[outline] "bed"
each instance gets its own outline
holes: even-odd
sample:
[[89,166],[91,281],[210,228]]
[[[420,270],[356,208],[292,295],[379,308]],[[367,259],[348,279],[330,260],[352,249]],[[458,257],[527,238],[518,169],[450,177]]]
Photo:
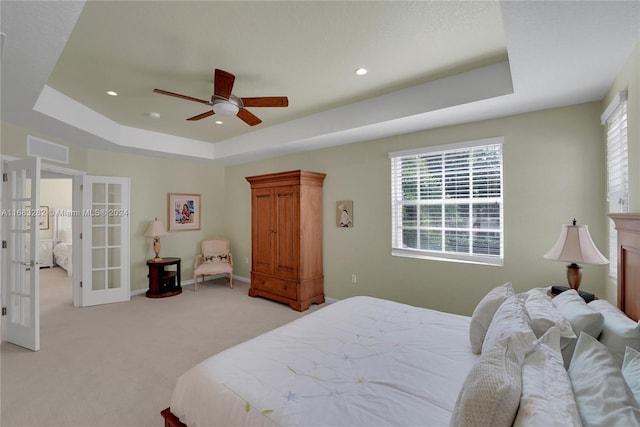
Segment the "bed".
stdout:
[[54,223],[53,234],[54,234],[53,249],[54,263],[66,270],[68,277],[72,276],[73,267],[72,256],[72,217],[63,213],[69,210],[60,210],[61,214],[54,215]]
[[[232,426],[371,426],[375,425],[482,426],[583,425],[587,426],[640,425],[640,329],[637,322],[603,299],[587,304],[573,289],[551,299],[543,288],[515,294],[509,282],[496,287],[484,296],[470,317],[441,312],[366,296],[353,297],[330,304],[295,321],[217,354],[190,369],[178,378],[168,407],[161,412],[167,427]],[[626,281],[627,290],[640,286],[636,277]],[[632,312],[634,303],[627,299],[625,307]]]

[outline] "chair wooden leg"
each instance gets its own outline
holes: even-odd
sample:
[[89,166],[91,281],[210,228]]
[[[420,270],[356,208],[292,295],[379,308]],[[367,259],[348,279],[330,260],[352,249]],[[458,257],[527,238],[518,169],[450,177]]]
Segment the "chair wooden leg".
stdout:
[[230,288],[234,289],[233,288],[233,274],[231,273],[229,274]]
[[194,292],[197,291],[198,280],[197,275],[194,275]]

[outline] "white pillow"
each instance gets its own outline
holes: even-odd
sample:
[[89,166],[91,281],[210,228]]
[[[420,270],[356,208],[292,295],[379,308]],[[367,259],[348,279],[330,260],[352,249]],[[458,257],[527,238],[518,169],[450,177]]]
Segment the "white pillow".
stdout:
[[627,346],[625,353],[622,369],[622,373],[625,380],[636,400],[636,402],[640,404],[640,352]]
[[637,350],[640,350],[640,328],[639,324],[628,317],[619,309],[606,300],[595,300],[587,304],[593,308],[604,316],[604,323],[602,331],[598,338],[601,343],[611,352],[618,362],[618,366],[622,366],[625,354],[625,349],[627,346]]
[[526,356],[522,369],[522,394],[518,411],[513,427],[536,426],[554,427],[575,426],[581,426],[581,421],[574,398],[572,387],[560,352],[560,329],[556,326],[552,326],[537,342],[534,351]]
[[510,281],[504,284],[493,289],[483,297],[476,307],[473,312],[469,330],[470,340],[473,353],[478,354],[481,352],[483,342],[487,331],[495,313],[504,300],[515,293],[514,292]]
[[636,426],[640,425],[640,409],[631,391],[627,385],[620,369],[611,353],[596,339],[583,331],[578,338],[574,354],[567,372],[571,380],[577,406],[583,423],[585,427]]
[[512,425],[519,405],[522,386],[521,368],[525,353],[532,347],[516,333],[502,339],[487,351],[482,353],[479,359],[470,371],[462,387],[453,410],[450,426],[455,427],[477,426],[508,427]]
[[502,303],[494,315],[482,345],[482,352],[484,352],[496,343],[499,339],[516,331],[524,333],[528,341],[532,346],[536,338],[531,328],[529,316],[525,307],[526,294],[518,294],[509,297]]
[[[553,304],[564,317],[568,319],[575,334],[579,336],[580,332],[584,332],[595,338],[599,336],[602,330],[604,321],[603,315],[587,305],[574,289],[570,289],[556,296],[552,300]],[[565,366],[568,367],[575,349],[576,341],[572,340],[569,344],[565,346],[562,350]]]
[[542,291],[539,289],[533,289],[526,292],[528,297],[525,303],[526,308],[531,320],[531,327],[537,338],[541,337],[553,326],[558,326],[560,337],[560,347],[564,349],[572,340],[577,338],[568,319],[561,314],[554,306],[550,297],[546,294],[546,290]]

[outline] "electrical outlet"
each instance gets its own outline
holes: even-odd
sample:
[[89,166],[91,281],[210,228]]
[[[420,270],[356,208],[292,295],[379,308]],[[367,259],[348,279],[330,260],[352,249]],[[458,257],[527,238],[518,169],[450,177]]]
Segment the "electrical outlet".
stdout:
[[352,275],[351,279],[352,283],[357,283],[357,278],[356,274],[352,274]]
[[247,257],[245,257],[245,264],[248,264],[249,262],[249,258]]

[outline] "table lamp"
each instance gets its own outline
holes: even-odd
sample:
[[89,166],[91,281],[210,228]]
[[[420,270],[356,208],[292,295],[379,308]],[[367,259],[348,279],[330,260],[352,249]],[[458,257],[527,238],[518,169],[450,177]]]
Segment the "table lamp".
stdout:
[[155,253],[155,257],[153,261],[159,261],[162,259],[159,257],[160,247],[160,241],[159,237],[163,236],[168,234],[165,229],[161,222],[156,218],[152,221],[151,221],[147,229],[144,234],[145,237],[153,237],[153,249]]
[[544,256],[544,258],[553,260],[569,262],[567,266],[567,278],[570,288],[578,290],[582,276],[581,266],[577,263],[598,264],[607,264],[609,261],[600,252],[595,245],[590,235],[586,225],[576,225],[575,218],[571,224],[563,224],[560,235],[556,243]]

